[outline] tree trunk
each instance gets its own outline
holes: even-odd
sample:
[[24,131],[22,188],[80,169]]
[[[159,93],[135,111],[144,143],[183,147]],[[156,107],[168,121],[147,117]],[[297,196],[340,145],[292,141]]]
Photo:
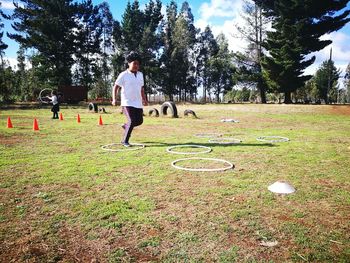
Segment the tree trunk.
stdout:
[[265,86],[262,79],[260,78],[258,81],[257,85],[257,89],[259,90],[261,101],[261,103],[265,104],[267,103],[266,98],[266,91]]
[[285,92],[285,96],[284,103],[287,104],[291,104],[292,102],[291,97],[291,93],[292,92],[289,91]]

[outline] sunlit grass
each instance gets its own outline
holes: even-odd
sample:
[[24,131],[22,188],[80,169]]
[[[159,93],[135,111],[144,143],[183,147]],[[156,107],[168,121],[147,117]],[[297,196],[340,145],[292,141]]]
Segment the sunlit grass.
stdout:
[[[67,251],[75,235],[61,234],[66,229],[75,229],[84,250],[95,251],[95,258],[116,262],[120,261],[207,262],[252,262],[285,261],[344,262],[350,257],[349,242],[350,185],[348,180],[350,172],[350,116],[330,114],[326,106],[246,105],[179,105],[179,119],[145,116],[144,124],[134,130],[131,142],[145,144],[146,148],[135,151],[110,152],[100,149],[105,144],[120,143],[124,118],[116,108],[106,107],[108,114],[101,114],[105,125],[98,126],[99,114],[90,113],[84,108],[62,108],[64,121],[52,120],[49,109],[27,110],[8,110],[0,112],[0,192],[0,241],[9,244],[0,254],[0,260],[11,255],[20,262],[29,257],[48,262],[55,259],[73,260]],[[234,163],[235,169],[223,172],[192,172],[177,170],[170,166],[175,159],[195,156],[222,159]],[[187,156],[169,153],[165,150],[173,145],[203,145],[211,148],[212,152]],[[297,189],[296,194],[279,196],[269,192],[266,187],[277,180],[287,180]],[[196,137],[201,133],[217,133],[242,140],[241,144],[229,145],[208,142],[210,138]],[[18,249],[24,238],[32,243],[45,244],[45,253],[32,254],[30,247]],[[180,164],[192,168],[221,167],[220,163],[186,161]],[[280,136],[289,138],[290,142],[272,143],[256,141],[258,136]],[[259,245],[262,240],[278,241],[277,247],[267,248]],[[182,116],[185,109],[194,109],[199,119]],[[237,118],[240,123],[221,123],[220,118]],[[38,118],[40,131],[32,131],[33,118]],[[7,116],[12,118],[13,129],[6,129]],[[190,147],[182,147],[176,151],[201,151]],[[94,248],[101,243],[110,245],[99,249]],[[76,121],[77,113],[81,118],[81,124]]]

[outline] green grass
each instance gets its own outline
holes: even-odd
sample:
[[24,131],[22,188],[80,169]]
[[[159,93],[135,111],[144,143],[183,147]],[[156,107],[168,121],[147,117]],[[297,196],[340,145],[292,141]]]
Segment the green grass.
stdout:
[[[74,261],[78,258],[83,261],[98,260],[104,262],[309,262],[346,262],[350,256],[350,182],[350,115],[336,114],[331,106],[272,105],[179,105],[179,119],[145,117],[144,124],[133,131],[131,142],[145,143],[146,149],[126,152],[105,152],[100,146],[120,141],[124,118],[116,108],[107,108],[108,114],[102,114],[104,126],[97,126],[99,115],[78,107],[62,108],[64,121],[52,120],[49,109],[27,110],[7,110],[0,113],[0,262],[10,258],[18,262],[38,260],[43,262]],[[166,153],[168,146],[196,144],[212,147],[212,152],[197,156],[224,159],[233,163],[236,168],[223,172],[192,172],[177,170],[170,165],[173,160],[188,156]],[[280,197],[268,191],[266,187],[277,180],[287,180],[298,190],[295,194]],[[209,139],[193,136],[200,133],[217,133],[243,140],[239,145],[224,145],[208,143]],[[256,141],[256,137],[269,135],[288,137],[290,142],[273,144]],[[194,109],[199,119],[183,117],[184,109]],[[191,162],[182,162],[184,166],[211,167],[210,162],[202,162],[198,165]],[[260,245],[260,241],[279,241],[277,246],[269,248]],[[241,123],[221,123],[222,118],[237,118]],[[34,133],[32,126],[34,117],[38,119],[40,131]],[[7,116],[12,118],[13,129],[6,129]],[[75,122],[78,112],[82,123]],[[188,147],[178,151],[191,151]],[[212,163],[216,168],[221,163]]]

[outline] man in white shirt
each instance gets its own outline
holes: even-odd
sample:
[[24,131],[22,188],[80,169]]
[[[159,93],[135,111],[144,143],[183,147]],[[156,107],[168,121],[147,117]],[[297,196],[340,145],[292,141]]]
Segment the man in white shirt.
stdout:
[[143,107],[148,105],[147,99],[144,92],[144,80],[142,72],[139,71],[141,60],[140,56],[135,52],[131,52],[126,58],[128,65],[128,69],[119,74],[118,78],[115,82],[112,93],[113,100],[112,105],[116,106],[116,98],[119,91],[121,91],[121,104],[123,112],[127,118],[127,122],[122,126],[124,129],[124,133],[122,143],[124,146],[129,147],[130,146],[129,141],[133,128],[142,124],[143,122]]

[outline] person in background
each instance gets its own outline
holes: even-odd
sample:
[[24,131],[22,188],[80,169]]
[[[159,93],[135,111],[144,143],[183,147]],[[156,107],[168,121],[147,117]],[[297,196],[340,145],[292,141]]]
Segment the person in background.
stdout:
[[46,97],[51,100],[52,105],[51,112],[53,112],[53,116],[52,119],[57,119],[59,118],[58,115],[59,110],[60,112],[58,99],[57,94],[57,92],[53,90],[51,93],[51,97],[49,96]]

